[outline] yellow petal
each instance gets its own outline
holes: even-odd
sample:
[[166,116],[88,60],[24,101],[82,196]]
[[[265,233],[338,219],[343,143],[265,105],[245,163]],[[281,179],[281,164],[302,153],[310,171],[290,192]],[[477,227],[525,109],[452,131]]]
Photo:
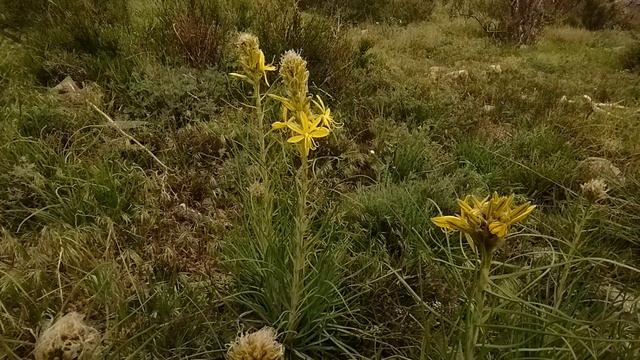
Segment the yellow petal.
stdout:
[[288,127],[288,124],[285,122],[275,122],[273,123],[272,124],[272,129],[282,129]]
[[497,236],[498,238],[502,238],[506,237],[508,229],[508,228],[507,224],[500,222],[496,221],[489,223],[489,231],[493,234]]
[[293,122],[288,122],[288,124],[287,124],[290,129],[296,133],[303,135],[305,134],[304,129],[300,127],[297,123]]
[[449,230],[456,230],[465,232],[469,233],[472,232],[472,229],[465,220],[459,217],[455,216],[438,216],[440,217],[435,217],[431,219],[434,224],[439,227]]
[[293,136],[288,139],[287,142],[292,143],[297,143],[301,141],[305,138],[303,135],[295,135],[297,136]]
[[530,205],[530,203],[526,203],[521,205],[512,211],[510,215],[510,224],[514,224],[515,223],[520,222],[530,215],[531,213],[536,207],[535,205]]
[[494,201],[494,212],[498,214],[503,212],[509,208],[513,195],[509,196],[497,197]]
[[314,148],[313,143],[311,137],[305,137],[304,142],[304,146],[306,154],[308,155],[309,151],[313,149]]
[[311,131],[310,136],[316,138],[320,138],[328,136],[330,133],[329,129],[323,127],[319,127]]
[[484,212],[486,207],[488,203],[489,198],[488,196],[485,198],[481,200],[481,199],[473,195],[470,195],[465,198],[465,202],[472,204],[474,208],[477,208]]
[[458,205],[460,206],[461,212],[461,217],[465,218],[468,221],[478,227],[481,223],[481,219],[479,215],[479,211],[474,211],[474,210],[467,202],[460,200],[458,200]]
[[264,54],[262,50],[259,50],[258,53],[259,54],[258,65],[260,70],[263,71],[265,67],[265,58]]
[[312,115],[305,115],[305,118],[310,128],[316,128],[321,123],[322,119],[322,115],[315,116],[315,117]]

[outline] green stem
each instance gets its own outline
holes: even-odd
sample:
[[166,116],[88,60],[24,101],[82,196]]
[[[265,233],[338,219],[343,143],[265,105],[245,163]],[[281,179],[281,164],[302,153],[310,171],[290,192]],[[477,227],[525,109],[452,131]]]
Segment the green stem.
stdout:
[[260,80],[253,82],[254,91],[255,103],[256,114],[258,122],[258,136],[260,144],[260,151],[262,163],[261,165],[264,166],[266,165],[266,152],[264,130],[264,113],[262,107],[262,101],[260,87]]
[[301,156],[301,164],[298,173],[298,189],[299,191],[295,222],[295,232],[293,242],[293,257],[292,262],[293,268],[291,290],[291,298],[287,337],[286,342],[291,343],[295,335],[299,321],[299,315],[300,301],[304,288],[304,282],[306,259],[306,248],[305,237],[308,223],[306,213],[306,200],[308,188],[308,160],[306,155]]
[[[579,248],[582,236],[583,230],[586,225],[587,220],[589,215],[589,209],[587,212],[583,214],[581,221],[578,223],[574,229],[574,235],[573,239],[570,243],[570,247],[567,258],[570,262],[574,257]],[[563,273],[559,282],[555,295],[554,307],[557,311],[561,306],[566,290],[568,277],[571,273],[571,269],[574,264],[569,262],[563,266]]]
[[257,237],[260,244],[262,253],[265,254],[270,241],[273,237],[272,230],[272,207],[273,201],[271,193],[269,177],[267,166],[267,152],[265,142],[264,115],[260,85],[260,79],[253,82],[253,92],[255,104],[255,110],[257,121],[257,129],[256,134],[259,140],[260,152],[260,164],[259,166],[261,179],[264,190],[263,197],[261,202],[262,206],[260,210],[264,216],[259,216],[260,220],[257,225],[259,233]]
[[481,262],[476,281],[474,286],[470,304],[469,304],[465,338],[464,353],[465,360],[470,360],[474,359],[475,351],[475,346],[477,342],[479,334],[479,329],[482,325],[484,308],[484,292],[489,283],[489,276],[492,258],[492,252],[480,248],[481,254]]

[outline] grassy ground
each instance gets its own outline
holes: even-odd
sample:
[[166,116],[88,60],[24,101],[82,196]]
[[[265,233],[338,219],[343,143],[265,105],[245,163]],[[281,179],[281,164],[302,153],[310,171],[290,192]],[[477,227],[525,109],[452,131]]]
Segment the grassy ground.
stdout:
[[[590,32],[570,27],[548,27],[537,44],[522,48],[488,41],[476,24],[438,14],[431,21],[406,25],[361,24],[349,29],[349,37],[359,49],[346,82],[330,82],[311,89],[333,92],[329,103],[342,125],[312,153],[314,181],[309,193],[314,250],[309,256],[299,331],[285,342],[288,356],[314,358],[457,359],[469,293],[476,259],[461,237],[442,233],[429,218],[456,212],[456,199],[468,194],[512,193],[539,206],[532,218],[496,253],[477,358],[631,359],[640,357],[640,262],[640,76],[622,69],[620,57],[635,40],[625,31]],[[261,203],[265,196],[258,153],[249,124],[247,89],[226,75],[231,65],[200,69],[156,56],[153,43],[143,42],[146,8],[132,7],[133,29],[118,35],[125,48],[116,54],[37,49],[2,39],[0,53],[0,359],[28,359],[47,320],[71,311],[81,312],[102,333],[105,358],[124,359],[222,358],[237,332],[269,326],[285,331],[291,281],[289,255],[295,209],[295,153],[278,134],[270,133],[268,162],[275,213],[267,217],[274,230],[265,234]],[[580,187],[591,179],[603,179],[609,187],[608,197],[593,204]],[[80,95],[53,93],[48,89],[70,74],[87,85]],[[87,100],[107,113],[137,144],[108,122]],[[266,107],[267,122],[276,119],[278,108],[270,101]],[[257,239],[266,239],[272,245],[265,252]]]

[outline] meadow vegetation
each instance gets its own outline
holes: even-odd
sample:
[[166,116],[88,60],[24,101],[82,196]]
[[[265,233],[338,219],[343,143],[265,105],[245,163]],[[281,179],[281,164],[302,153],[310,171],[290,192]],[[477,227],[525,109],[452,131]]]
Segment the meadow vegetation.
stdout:
[[541,0],[532,8],[512,8],[519,1],[470,1],[122,0],[6,1],[0,7],[0,359],[343,359],[640,359],[640,44],[630,10],[605,0],[581,0],[560,10]]

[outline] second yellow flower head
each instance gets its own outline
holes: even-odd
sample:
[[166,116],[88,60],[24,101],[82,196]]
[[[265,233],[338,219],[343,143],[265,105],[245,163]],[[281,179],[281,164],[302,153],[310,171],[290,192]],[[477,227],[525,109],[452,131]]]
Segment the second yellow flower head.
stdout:
[[529,216],[536,207],[528,202],[514,207],[513,202],[514,196],[500,196],[495,192],[493,196],[482,199],[472,195],[467,197],[463,200],[457,200],[460,208],[460,214],[455,216],[441,216],[432,218],[432,222],[437,226],[449,231],[461,231],[471,240],[470,244],[475,247],[481,246],[487,251],[492,252],[503,243],[509,232],[510,226],[522,221]]
[[268,82],[266,74],[267,71],[275,71],[276,69],[273,65],[267,64],[266,65],[264,53],[259,46],[259,41],[257,37],[251,34],[245,33],[240,34],[236,43],[236,47],[238,52],[240,70],[243,71],[239,74],[235,73],[230,74],[250,81],[257,84],[263,77],[268,86]]

